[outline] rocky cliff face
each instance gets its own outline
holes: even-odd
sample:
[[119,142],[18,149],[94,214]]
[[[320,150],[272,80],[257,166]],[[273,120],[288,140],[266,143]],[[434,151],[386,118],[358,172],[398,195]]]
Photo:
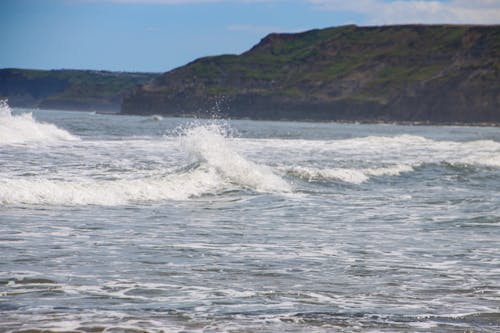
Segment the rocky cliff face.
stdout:
[[125,97],[122,106],[122,112],[128,114],[149,114],[210,116],[214,113],[233,118],[360,121],[408,121],[465,123],[478,122],[500,122],[500,26],[405,25],[401,26],[366,27],[348,26],[309,31],[296,34],[270,34],[250,50],[242,54],[202,58],[166,73],[147,84],[141,86]]

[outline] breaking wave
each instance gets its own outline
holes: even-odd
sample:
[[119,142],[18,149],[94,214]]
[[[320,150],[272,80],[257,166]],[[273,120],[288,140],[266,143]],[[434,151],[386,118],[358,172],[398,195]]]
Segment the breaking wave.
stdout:
[[12,115],[11,109],[5,100],[0,100],[0,144],[14,144],[30,142],[49,142],[75,140],[79,140],[79,138],[60,128],[52,124],[38,122],[32,117],[32,113],[25,113],[18,115]]
[[[433,169],[451,166],[456,169],[446,172],[490,172],[500,166],[500,143],[492,140],[481,140],[462,142],[434,140],[414,135],[384,136],[372,136],[334,140],[253,139],[235,138],[230,127],[223,122],[189,124],[174,131],[175,135],[153,140],[154,144],[148,145],[151,140],[140,141],[128,138],[117,140],[80,141],[70,147],[46,146],[43,150],[43,161],[38,164],[37,159],[27,152],[27,147],[6,146],[9,155],[11,149],[23,149],[23,154],[12,154],[14,162],[21,155],[32,163],[0,164],[5,167],[0,172],[0,204],[114,205],[171,200],[184,200],[236,191],[244,191],[280,194],[301,193],[299,186],[309,186],[303,182],[340,182],[361,184],[379,177],[398,177],[414,171],[426,175],[422,169],[430,165]],[[13,115],[6,102],[0,102],[0,145],[37,142],[54,142],[80,139],[53,125],[35,121],[30,114]]]
[[240,155],[232,146],[230,140],[227,139],[227,130],[222,126],[215,124],[208,124],[210,125],[198,126],[186,129],[182,141],[183,147],[201,163],[205,163],[231,182],[246,187],[259,191],[268,192],[290,192],[291,188],[289,184],[273,171],[270,167],[252,162]]
[[213,125],[194,126],[183,129],[179,138],[180,147],[193,159],[185,166],[164,176],[165,170],[157,170],[157,175],[137,177],[138,173],[133,170],[114,175],[118,179],[110,180],[84,178],[69,176],[52,179],[34,177],[7,179],[0,179],[0,204],[42,204],[65,205],[123,205],[131,203],[170,200],[185,200],[206,195],[214,195],[221,192],[242,189],[248,189],[259,192],[284,193],[292,191],[290,185],[269,167],[249,161],[234,150],[223,126]]
[[0,204],[40,204],[63,205],[123,205],[134,202],[145,202],[167,200],[185,200],[189,198],[200,196],[207,193],[216,192],[223,186],[223,182],[217,174],[212,170],[204,168],[198,168],[190,172],[181,174],[175,174],[162,178],[125,179],[113,180],[100,180],[90,179],[75,181],[40,179],[24,179],[0,180]]
[[388,166],[390,167],[356,169],[342,168],[319,169],[317,168],[297,166],[286,170],[287,174],[291,175],[310,182],[319,181],[338,181],[347,182],[355,184],[360,184],[367,181],[372,177],[389,176],[399,176],[401,173],[414,171],[413,166],[403,165]]

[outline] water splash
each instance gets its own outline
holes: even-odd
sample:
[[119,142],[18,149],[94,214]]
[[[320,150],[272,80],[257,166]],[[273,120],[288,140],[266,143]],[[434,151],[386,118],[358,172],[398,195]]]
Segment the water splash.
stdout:
[[289,184],[279,176],[268,166],[255,163],[246,159],[237,152],[229,135],[230,130],[226,127],[216,123],[194,126],[184,129],[181,141],[183,147],[198,161],[205,164],[214,169],[225,178],[237,185],[250,188],[254,190],[265,192],[290,192],[291,188]]
[[18,115],[14,115],[6,100],[0,100],[0,145],[5,144],[15,144],[31,142],[37,142],[42,143],[46,142],[69,141],[79,140],[79,138],[62,129],[52,124],[38,122],[33,118],[32,113],[25,113]]

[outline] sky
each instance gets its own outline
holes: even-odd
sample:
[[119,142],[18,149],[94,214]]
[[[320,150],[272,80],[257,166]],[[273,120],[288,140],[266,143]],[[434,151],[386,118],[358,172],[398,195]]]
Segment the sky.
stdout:
[[185,64],[199,57],[223,54],[239,54],[249,49],[269,32],[294,32],[350,24],[365,26],[399,24],[500,24],[500,0],[295,0],[289,1],[273,0],[13,0],[0,0],[0,68],[65,69],[82,69],[149,72],[164,72]]

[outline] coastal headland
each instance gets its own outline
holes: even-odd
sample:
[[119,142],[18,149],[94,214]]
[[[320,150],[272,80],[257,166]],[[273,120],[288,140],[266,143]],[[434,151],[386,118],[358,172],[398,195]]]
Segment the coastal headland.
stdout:
[[270,34],[248,51],[240,55],[225,55],[201,58],[159,76],[153,80],[136,88],[124,97],[122,108],[123,114],[158,114],[172,116],[188,116],[209,117],[215,114],[223,117],[275,120],[351,121],[374,122],[471,123],[500,123],[500,26],[448,25],[412,25],[361,27],[350,25],[290,34]]

